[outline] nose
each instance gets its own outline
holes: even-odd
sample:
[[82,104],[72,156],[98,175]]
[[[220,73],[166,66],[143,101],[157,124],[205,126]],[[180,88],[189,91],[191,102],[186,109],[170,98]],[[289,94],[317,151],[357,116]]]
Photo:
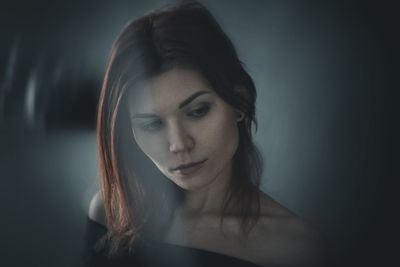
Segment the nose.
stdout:
[[174,153],[186,151],[190,151],[193,148],[194,144],[194,140],[190,134],[188,132],[183,126],[177,123],[175,124],[170,126],[169,133],[168,132],[169,151]]

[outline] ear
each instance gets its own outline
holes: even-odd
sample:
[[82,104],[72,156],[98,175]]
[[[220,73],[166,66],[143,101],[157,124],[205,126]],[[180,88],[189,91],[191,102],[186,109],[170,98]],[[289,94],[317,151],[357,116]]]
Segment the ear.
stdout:
[[[245,86],[239,85],[235,85],[233,91],[234,89],[235,94],[239,95],[242,99],[243,98],[248,101],[250,100],[250,97],[248,91]],[[238,122],[242,121],[245,117],[245,114],[241,111],[237,109],[235,109],[236,119],[237,123]]]
[[237,123],[238,122],[242,121],[245,117],[244,113],[241,111],[237,109],[235,109],[236,119]]

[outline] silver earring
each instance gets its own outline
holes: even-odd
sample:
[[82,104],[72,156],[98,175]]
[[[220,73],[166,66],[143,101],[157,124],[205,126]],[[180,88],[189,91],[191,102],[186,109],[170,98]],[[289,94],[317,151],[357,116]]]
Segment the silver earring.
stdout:
[[238,122],[242,120],[244,118],[244,114],[241,112],[237,111],[236,114],[236,119]]

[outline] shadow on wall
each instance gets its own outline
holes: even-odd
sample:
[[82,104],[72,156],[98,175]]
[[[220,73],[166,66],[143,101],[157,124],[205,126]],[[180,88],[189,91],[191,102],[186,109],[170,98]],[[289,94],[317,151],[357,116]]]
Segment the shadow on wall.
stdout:
[[95,129],[95,115],[101,81],[95,78],[83,64],[72,64],[64,61],[51,54],[44,54],[34,55],[26,53],[21,40],[17,38],[11,45],[9,54],[4,63],[4,68],[0,82],[0,125],[7,127],[12,127],[32,129]]
[[[93,28],[92,22],[98,21],[98,17],[94,17],[103,8],[100,1],[52,1],[48,0],[26,1],[17,1],[5,0],[0,10],[2,41],[0,45],[0,127],[11,128],[44,130],[65,128],[94,129],[94,116],[104,68],[103,54],[106,58],[105,53],[94,53],[95,48],[90,41],[92,36]],[[92,54],[101,60],[95,62],[87,56]],[[87,16],[89,9],[92,16]],[[95,71],[93,66],[100,66]],[[102,43],[97,40],[97,44]]]
[[24,42],[22,37],[17,37],[9,45],[6,55],[1,54],[0,85],[0,172],[2,185],[0,191],[2,198],[0,209],[5,215],[2,219],[2,233],[0,247],[2,254],[0,266],[79,266],[83,242],[85,223],[89,199],[97,189],[97,164],[95,126],[95,116],[101,82],[84,64],[69,61],[53,51],[44,51],[33,46],[28,42]]

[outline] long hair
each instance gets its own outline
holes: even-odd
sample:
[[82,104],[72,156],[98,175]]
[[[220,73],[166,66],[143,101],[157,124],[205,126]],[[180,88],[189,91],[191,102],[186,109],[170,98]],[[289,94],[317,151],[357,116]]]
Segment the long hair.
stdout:
[[209,11],[200,3],[192,2],[153,11],[140,18],[129,23],[122,31],[113,45],[109,59],[98,106],[97,127],[100,186],[105,206],[108,226],[108,236],[111,241],[111,254],[127,248],[131,250],[137,242],[149,238],[160,239],[171,221],[174,209],[181,199],[183,190],[165,178],[141,172],[133,152],[138,150],[132,134],[125,101],[127,92],[136,88],[141,81],[145,81],[176,66],[195,69],[201,73],[210,83],[217,95],[234,108],[240,110],[246,117],[238,123],[239,144],[233,159],[233,175],[221,216],[221,226],[224,217],[229,216],[230,207],[234,207],[241,220],[242,233],[247,233],[257,221],[260,215],[260,203],[258,190],[263,167],[261,155],[252,140],[252,127],[258,128],[255,113],[256,90],[252,80],[239,59],[232,43]]

